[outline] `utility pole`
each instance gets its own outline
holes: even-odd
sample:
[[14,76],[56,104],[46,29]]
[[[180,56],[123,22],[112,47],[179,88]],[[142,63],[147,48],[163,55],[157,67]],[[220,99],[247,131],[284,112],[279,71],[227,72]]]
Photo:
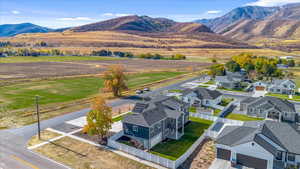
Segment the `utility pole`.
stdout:
[[39,140],[41,140],[40,127],[40,121],[39,106],[39,96],[35,96],[36,108],[37,117],[38,125],[38,136]]

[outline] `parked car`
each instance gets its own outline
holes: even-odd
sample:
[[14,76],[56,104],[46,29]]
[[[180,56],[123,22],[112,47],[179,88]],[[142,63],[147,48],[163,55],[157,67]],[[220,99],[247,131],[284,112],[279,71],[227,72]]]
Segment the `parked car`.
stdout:
[[149,92],[150,90],[150,88],[144,88],[143,91],[145,92]]
[[136,90],[136,94],[142,94],[143,92],[143,90]]

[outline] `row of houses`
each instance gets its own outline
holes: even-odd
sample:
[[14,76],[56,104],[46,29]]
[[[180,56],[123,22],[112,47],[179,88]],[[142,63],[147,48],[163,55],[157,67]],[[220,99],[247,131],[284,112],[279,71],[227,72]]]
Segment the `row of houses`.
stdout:
[[[268,92],[271,93],[279,94],[294,95],[296,92],[297,85],[296,84],[293,80],[287,79],[282,80],[280,79],[276,79],[269,82],[258,81],[258,82],[253,83],[254,90],[263,90]],[[242,82],[250,82],[250,80],[248,80],[247,73],[244,71],[236,72],[232,72],[226,71],[226,75],[224,76],[217,76],[215,77],[216,85],[221,88],[225,88],[232,89],[241,88],[242,86],[241,87]]]
[[[217,159],[226,160],[232,163],[258,169],[276,169],[283,168],[289,165],[298,165],[300,162],[300,127],[296,124],[300,122],[299,114],[297,114],[294,104],[286,100],[272,97],[265,97],[255,98],[249,97],[241,101],[239,105],[239,110],[249,116],[265,118],[266,120],[250,122],[245,122],[243,126],[225,126],[216,141],[216,155]],[[217,91],[199,87],[194,89],[188,89],[182,92],[181,96],[177,97],[170,97],[161,95],[147,98],[142,101],[135,104],[131,114],[125,116],[122,121],[123,125],[124,135],[132,139],[137,141],[142,145],[143,149],[150,149],[161,142],[167,139],[179,140],[184,134],[185,124],[188,123],[190,114],[189,109],[191,106],[202,107],[214,107],[220,103],[222,99],[222,93]]]

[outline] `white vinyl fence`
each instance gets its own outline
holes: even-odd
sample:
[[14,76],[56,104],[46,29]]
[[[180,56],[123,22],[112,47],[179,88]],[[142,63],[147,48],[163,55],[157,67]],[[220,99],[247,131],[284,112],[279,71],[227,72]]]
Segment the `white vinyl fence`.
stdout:
[[224,118],[219,118],[221,117],[214,116],[198,113],[190,113],[190,116],[193,117],[200,118],[212,121],[225,123],[231,125],[236,125],[240,126],[244,124],[244,122],[243,121],[235,120],[228,119]]

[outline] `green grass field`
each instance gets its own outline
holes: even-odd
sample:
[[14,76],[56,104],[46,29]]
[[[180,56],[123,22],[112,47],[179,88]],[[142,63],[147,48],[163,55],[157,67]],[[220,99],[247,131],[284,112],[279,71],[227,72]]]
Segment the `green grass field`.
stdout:
[[165,142],[160,143],[151,149],[151,153],[158,155],[162,157],[167,158],[171,160],[175,160],[177,159],[188,150],[189,147],[204,133],[205,129],[209,128],[209,127],[212,123],[212,121],[196,118],[190,118],[191,122],[185,127],[185,134],[178,140],[172,140]]
[[[66,102],[86,98],[93,95],[98,93],[103,86],[103,80],[98,77],[82,77],[78,78],[72,78],[51,80],[36,82],[31,82],[2,87],[0,89],[0,106],[5,106],[9,110],[13,110],[31,107],[34,105],[34,96],[37,95],[41,96],[40,103],[42,104],[55,103]],[[143,73],[131,75],[128,76],[128,84],[129,88],[132,88],[140,86],[144,84],[150,83],[177,76],[183,74],[183,72],[156,72],[154,73]]]
[[74,61],[78,61],[95,60],[114,60],[127,59],[125,58],[106,57],[96,56],[41,56],[37,57],[27,56],[20,56],[16,57],[12,57],[0,58],[0,63],[16,63],[35,62],[61,62]]
[[237,114],[231,113],[227,116],[226,117],[226,118],[234,120],[247,121],[251,121],[264,120],[261,118],[252,117],[245,115],[241,114]]

